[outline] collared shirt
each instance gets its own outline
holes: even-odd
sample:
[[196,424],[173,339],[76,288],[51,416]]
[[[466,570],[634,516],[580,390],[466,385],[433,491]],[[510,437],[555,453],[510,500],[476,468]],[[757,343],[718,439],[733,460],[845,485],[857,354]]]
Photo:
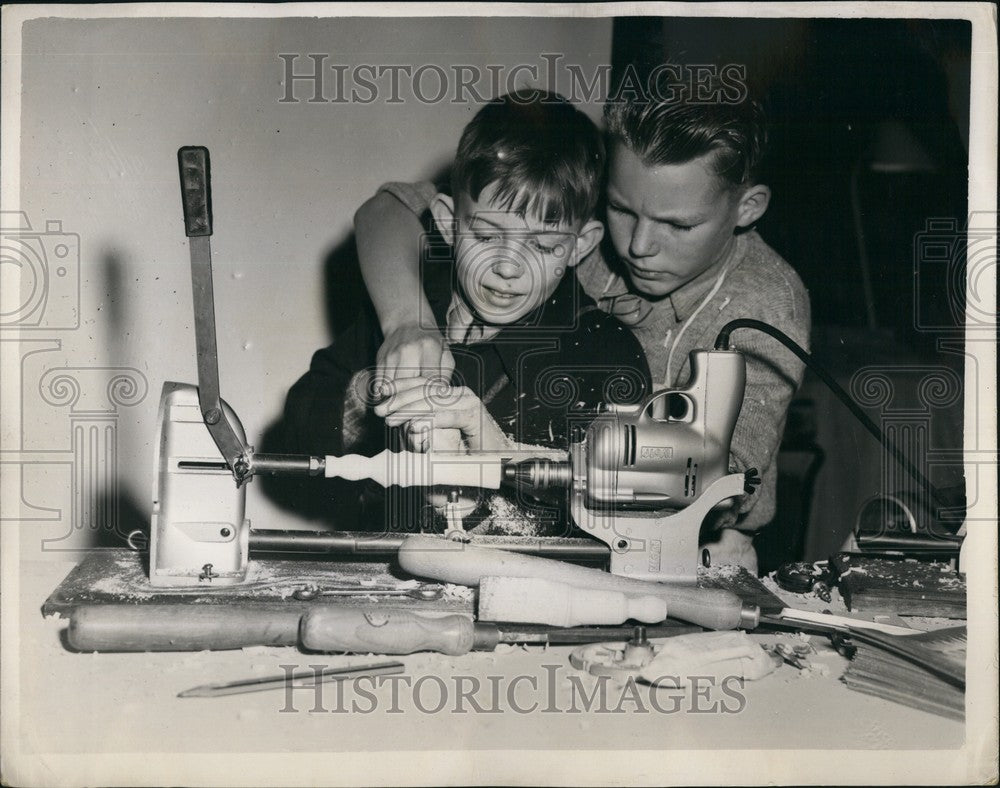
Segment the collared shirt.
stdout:
[[495,326],[489,326],[478,320],[459,293],[454,291],[446,314],[444,335],[449,344],[469,344],[487,340],[498,334],[501,329]]
[[[723,257],[709,268],[671,293],[656,299],[645,298],[631,290],[626,273],[611,270],[600,250],[596,250],[578,268],[578,275],[585,290],[597,299],[600,307],[616,315],[633,330],[642,342],[649,361],[655,388],[674,388],[688,376],[679,374],[687,368],[687,357],[693,346],[685,342],[686,352],[677,351],[681,331],[686,331],[684,324],[698,309],[708,307],[702,304],[714,288],[723,286],[733,270],[741,264],[746,252],[746,240],[744,236],[736,236]],[[615,299],[629,299],[642,305],[637,312],[616,308]]]

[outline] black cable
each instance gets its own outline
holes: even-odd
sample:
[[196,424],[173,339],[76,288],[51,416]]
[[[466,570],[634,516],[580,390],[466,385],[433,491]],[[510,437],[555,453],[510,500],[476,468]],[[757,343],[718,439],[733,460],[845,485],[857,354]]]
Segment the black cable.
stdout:
[[718,334],[715,344],[715,350],[728,350],[730,334],[738,328],[752,328],[767,334],[777,340],[793,353],[815,374],[821,379],[861,423],[928,493],[939,507],[948,509],[949,503],[945,501],[937,489],[924,475],[899,449],[886,438],[882,431],[852,399],[846,391],[834,380],[832,376],[819,366],[811,356],[793,340],[777,328],[761,321],[745,318],[740,318],[725,324]]

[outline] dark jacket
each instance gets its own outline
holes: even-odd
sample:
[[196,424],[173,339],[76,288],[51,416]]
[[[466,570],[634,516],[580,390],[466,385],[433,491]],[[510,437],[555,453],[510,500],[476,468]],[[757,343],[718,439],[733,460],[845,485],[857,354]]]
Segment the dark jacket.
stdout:
[[[640,401],[651,389],[649,370],[639,343],[630,330],[595,307],[570,270],[544,305],[490,339],[477,344],[450,346],[456,362],[452,385],[464,385],[478,395],[497,424],[518,442],[561,449],[567,449],[572,426],[584,426],[600,402],[631,403]],[[314,353],[309,371],[290,389],[278,433],[281,451],[321,455],[344,453],[344,406],[346,390],[355,372],[372,368],[383,337],[370,304],[364,304],[352,324],[330,346]],[[356,486],[310,479],[296,487],[301,491],[292,505],[308,516],[322,517],[339,508],[340,516],[333,516],[340,528],[364,527],[365,511],[355,509]],[[438,258],[422,264],[423,285],[438,325],[443,329],[453,287],[453,265]],[[400,450],[400,441],[370,412],[363,431],[366,438],[360,446],[352,444],[348,450],[370,456],[385,448]],[[407,509],[389,517],[403,530],[411,530],[399,521],[410,518],[421,505],[415,498],[399,505]],[[306,492],[306,483],[317,488]]]

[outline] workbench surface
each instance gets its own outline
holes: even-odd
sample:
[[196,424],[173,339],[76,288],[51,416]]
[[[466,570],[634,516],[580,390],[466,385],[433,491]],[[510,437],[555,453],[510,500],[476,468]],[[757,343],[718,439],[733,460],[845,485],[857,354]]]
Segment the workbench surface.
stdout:
[[[743,750],[825,750],[910,751],[942,750],[939,761],[946,765],[964,741],[964,724],[852,691],[838,680],[847,662],[817,636],[814,664],[827,666],[829,675],[804,675],[788,664],[757,682],[747,682],[740,697],[712,686],[698,698],[689,690],[654,690],[642,684],[633,696],[621,685],[609,682],[605,708],[597,699],[588,711],[580,691],[592,692],[597,680],[570,667],[568,647],[502,647],[497,652],[451,657],[427,653],[401,657],[306,655],[292,648],[258,648],[212,653],[83,654],[68,652],[60,642],[66,619],[42,618],[40,605],[74,565],[67,562],[22,563],[19,614],[19,696],[8,710],[17,712],[21,755],[117,754],[128,763],[128,754],[200,754],[454,751],[461,762],[465,750],[581,750],[604,754],[613,763],[620,751]],[[282,665],[351,665],[388,660],[402,660],[411,686],[390,681],[375,689],[370,682],[338,694],[334,684],[324,685],[320,697],[312,689],[297,689],[288,698],[282,690],[213,698],[176,698],[178,692],[201,684],[282,673]],[[665,759],[658,782],[688,780]],[[808,781],[805,775],[783,771],[775,780]],[[404,769],[395,781],[423,781]],[[813,775],[813,780],[838,782],[835,775]],[[767,641],[795,635],[753,635]],[[386,764],[372,764],[374,775]],[[435,711],[444,696],[445,709]]]

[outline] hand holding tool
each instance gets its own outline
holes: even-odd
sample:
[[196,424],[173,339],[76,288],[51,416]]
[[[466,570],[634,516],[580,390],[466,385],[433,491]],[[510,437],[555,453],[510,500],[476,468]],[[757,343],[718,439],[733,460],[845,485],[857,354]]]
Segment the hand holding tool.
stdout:
[[[733,330],[752,327],[779,341],[815,372],[908,470],[941,508],[952,506],[804,350],[782,332],[759,321],[741,318],[728,322],[718,335],[714,350],[694,350],[690,356],[690,382],[685,388],[656,392],[639,406],[618,406],[596,416],[582,439],[572,442],[568,460],[481,455],[387,453],[374,458],[255,454],[235,414],[220,397],[210,245],[212,222],[209,157],[204,147],[183,147],[178,153],[186,234],[190,243],[198,365],[198,387],[168,382],[162,391],[150,547],[150,583],[155,586],[193,587],[243,583],[246,574],[251,536],[243,484],[257,474],[305,474],[377,479],[386,485],[452,485],[494,488],[505,482],[531,491],[560,486],[570,491],[570,513],[578,526],[609,546],[611,572],[626,578],[695,581],[699,557],[698,532],[709,511],[753,492],[761,480],[754,469],[729,474],[729,448],[744,394],[746,372],[743,356],[728,346]],[[295,542],[285,535],[259,535],[272,545]],[[312,534],[307,543],[327,549],[334,543]],[[723,616],[713,627],[736,626],[732,616]],[[950,549],[960,538],[958,533],[944,535]],[[893,519],[912,511],[902,506]],[[676,597],[668,602],[680,616]],[[232,476],[237,490],[224,483]],[[887,510],[879,503],[875,515]]]
[[156,446],[155,484],[150,534],[150,584],[157,587],[190,587],[240,584],[245,580],[249,559],[250,524],[246,517],[246,484],[256,474],[289,474],[339,476],[348,479],[373,478],[387,485],[427,485],[445,483],[497,488],[500,483],[500,457],[494,456],[439,455],[385,452],[375,457],[320,457],[255,453],[234,410],[221,400],[210,238],[213,234],[210,157],[207,148],[188,145],[177,150],[185,233],[189,240],[198,374],[198,387],[166,381],[161,395]]

